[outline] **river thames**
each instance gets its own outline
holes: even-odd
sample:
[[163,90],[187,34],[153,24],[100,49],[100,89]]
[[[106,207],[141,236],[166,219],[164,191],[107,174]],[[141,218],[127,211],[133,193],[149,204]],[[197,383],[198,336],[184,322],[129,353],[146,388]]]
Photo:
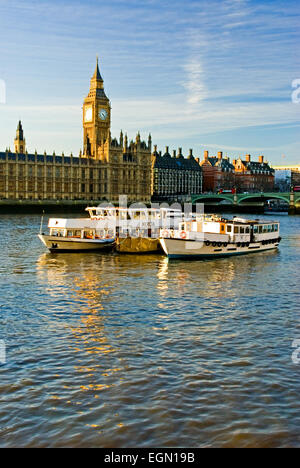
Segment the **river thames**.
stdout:
[[300,447],[299,364],[292,360],[293,341],[300,338],[299,294],[300,274],[300,217],[274,216],[281,221],[282,242],[278,252],[258,254],[207,261],[168,261],[163,255],[135,256],[97,253],[52,255],[47,253],[37,237],[41,219],[37,215],[0,215],[0,287],[0,339],[6,348],[6,363],[0,364],[0,447],[7,447],[252,447]]

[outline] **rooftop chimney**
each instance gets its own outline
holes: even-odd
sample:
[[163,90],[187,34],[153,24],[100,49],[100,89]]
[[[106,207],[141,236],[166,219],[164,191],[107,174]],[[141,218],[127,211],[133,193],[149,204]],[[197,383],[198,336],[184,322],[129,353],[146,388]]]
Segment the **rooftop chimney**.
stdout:
[[180,146],[178,149],[177,159],[178,158],[182,157],[182,149]]
[[259,163],[263,164],[264,162],[264,156],[262,155],[260,156],[259,157]]
[[209,151],[204,151],[204,159],[207,160],[209,156]]
[[250,154],[246,154],[246,161],[249,162],[251,161],[251,155]]

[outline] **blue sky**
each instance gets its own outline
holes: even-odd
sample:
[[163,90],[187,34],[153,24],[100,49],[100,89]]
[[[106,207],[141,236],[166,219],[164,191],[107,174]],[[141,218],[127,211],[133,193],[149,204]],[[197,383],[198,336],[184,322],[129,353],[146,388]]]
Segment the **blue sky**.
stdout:
[[206,148],[213,154],[220,150],[229,156],[236,157],[249,153],[256,157],[263,153],[273,164],[300,163],[300,105],[292,102],[292,81],[300,78],[300,1],[200,0],[140,0],[64,0],[0,0],[0,83],[6,83],[6,104],[0,102],[0,149],[13,144],[17,121],[22,118],[28,150],[78,154],[82,144],[82,103],[89,90],[89,82],[95,67],[96,55],[99,54],[101,72],[112,107],[112,134],[117,137],[121,129],[132,139],[139,130],[145,139],[150,131],[161,151],[167,145],[172,149],[182,147],[185,154],[193,147],[195,156],[201,156]]

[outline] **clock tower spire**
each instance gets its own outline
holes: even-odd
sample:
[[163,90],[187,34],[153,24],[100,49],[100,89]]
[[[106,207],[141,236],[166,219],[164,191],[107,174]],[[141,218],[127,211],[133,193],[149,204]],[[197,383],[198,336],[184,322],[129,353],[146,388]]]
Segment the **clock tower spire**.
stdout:
[[22,125],[21,121],[19,121],[16,133],[16,137],[14,141],[15,145],[15,152],[18,153],[24,154],[26,149],[26,144],[23,131]]
[[[97,56],[96,68],[90,83],[90,90],[88,95],[84,101],[83,109],[84,151],[84,156],[98,159],[100,153],[105,155],[104,148],[110,146],[104,143],[109,142],[111,118],[110,120],[111,109],[110,102],[105,93],[104,88],[104,83],[99,68],[99,61]],[[108,159],[108,153],[105,158]]]

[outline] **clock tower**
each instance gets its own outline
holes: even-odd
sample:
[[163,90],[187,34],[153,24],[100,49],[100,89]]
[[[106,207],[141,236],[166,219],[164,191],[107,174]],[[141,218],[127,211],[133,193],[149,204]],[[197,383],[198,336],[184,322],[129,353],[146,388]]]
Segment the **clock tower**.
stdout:
[[[96,68],[90,83],[90,90],[88,95],[84,101],[83,109],[84,151],[84,156],[99,159],[104,153],[104,148],[109,148],[110,136],[111,114],[111,109],[110,102],[105,93],[103,80],[99,71],[98,56],[97,59]],[[107,154],[106,159],[109,158]]]

